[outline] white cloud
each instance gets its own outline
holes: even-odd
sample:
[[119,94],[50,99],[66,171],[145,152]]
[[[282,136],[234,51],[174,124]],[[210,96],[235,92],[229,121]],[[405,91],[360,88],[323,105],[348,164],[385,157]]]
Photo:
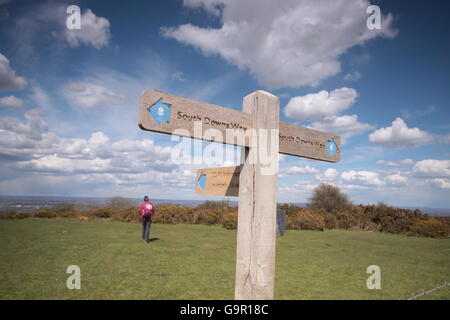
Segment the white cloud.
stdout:
[[450,177],[450,160],[446,160],[424,159],[426,160],[419,161],[413,166],[412,170],[413,174],[418,176],[429,177],[434,177],[439,178]]
[[0,161],[6,161],[8,168],[22,172],[42,172],[57,175],[65,175],[70,174],[74,175],[93,172],[108,174],[137,174],[151,170],[159,170],[163,172],[173,171],[176,167],[170,160],[171,148],[155,146],[153,141],[148,139],[138,140],[132,140],[124,139],[112,142],[104,132],[93,132],[89,139],[71,138],[63,138],[50,131],[39,110],[33,109],[25,113],[26,122],[24,123],[12,118],[0,118]]
[[202,8],[206,11],[214,15],[219,16],[221,13],[222,6],[223,2],[223,0],[207,0],[209,1],[201,0],[183,0],[183,4],[188,7],[193,8],[201,7]]
[[63,93],[66,97],[68,101],[74,105],[85,108],[106,107],[115,102],[116,102],[124,97],[118,94],[99,84],[92,83],[88,82],[69,82],[63,89]]
[[63,46],[76,47],[83,45],[89,45],[99,49],[105,46],[109,43],[111,37],[110,32],[110,22],[105,18],[96,16],[91,9],[86,9],[81,17],[81,30],[69,30],[66,25],[67,10],[68,3],[49,1],[34,1],[26,10],[22,10],[12,24],[11,40],[15,45],[17,53],[25,58],[34,59],[35,51],[42,46],[43,42],[47,46],[49,50],[60,50]]
[[428,133],[417,128],[411,128],[407,127],[406,123],[400,118],[396,118],[392,123],[390,127],[381,128],[375,131],[369,135],[369,141],[373,143],[382,145],[388,147],[417,147],[423,144],[431,142],[434,140],[433,136]]
[[433,179],[427,179],[426,181],[432,185],[440,189],[450,189],[450,181],[449,179],[435,178]]
[[286,116],[300,121],[309,120],[318,120],[328,116],[333,116],[349,108],[355,101],[358,95],[355,89],[351,88],[343,87],[344,88],[336,89],[330,92],[323,90],[317,93],[313,93],[303,96],[299,96],[291,98],[284,110]]
[[384,179],[384,180],[387,185],[396,186],[403,186],[407,184],[408,180],[408,178],[404,176],[403,177],[400,173],[396,173],[396,174],[386,176]]
[[12,95],[8,96],[0,98],[0,106],[12,108],[19,108],[23,107],[24,103],[23,100]]
[[320,173],[318,172],[320,171],[315,168],[309,166],[301,167],[295,166],[291,166],[293,167],[290,167],[285,170],[282,171],[284,171],[288,174],[315,174]]
[[49,96],[39,85],[33,83],[32,88],[32,92],[30,96],[30,97],[37,105],[43,109],[49,108],[53,105]]
[[0,53],[0,89],[5,91],[10,90],[20,90],[24,88],[27,84],[27,82],[25,78],[16,75],[16,73],[10,66],[10,62],[4,55]]
[[336,179],[338,177],[339,173],[336,169],[332,168],[328,168],[322,173],[320,173],[316,174],[316,179],[322,181],[332,181]]
[[450,134],[442,136],[437,136],[435,137],[438,142],[445,144],[450,144]]
[[71,47],[77,47],[82,44],[91,45],[96,48],[99,49],[107,45],[108,45],[111,36],[110,33],[110,24],[109,20],[103,17],[99,17],[94,14],[89,8],[81,16],[81,29],[71,29],[65,28],[64,37]]
[[208,12],[220,17],[222,24],[221,28],[201,28],[188,23],[175,28],[162,28],[163,35],[199,49],[206,55],[218,55],[241,69],[249,69],[259,82],[270,88],[295,87],[307,85],[317,85],[323,80],[340,72],[341,68],[340,56],[352,47],[365,44],[368,40],[380,37],[394,37],[396,32],[392,27],[392,14],[383,16],[381,30],[369,30],[366,25],[367,14],[365,9],[371,4],[366,0],[349,1],[345,0],[336,0],[332,2],[287,0],[282,2],[269,0],[213,0],[192,0],[183,2],[186,6],[203,8]]
[[328,117],[323,120],[311,123],[308,127],[318,130],[323,131],[329,132],[340,135],[343,139],[347,139],[350,137],[372,129],[374,129],[372,125],[366,123],[362,123],[358,121],[358,117],[355,113],[354,115],[334,116]]
[[107,144],[109,141],[109,137],[108,137],[102,132],[96,132],[92,134],[89,140],[88,140],[90,144],[96,145],[100,145]]
[[344,181],[353,183],[358,184],[374,186],[379,186],[383,185],[383,182],[379,179],[379,175],[377,172],[365,171],[359,171],[349,170],[351,171],[346,171],[341,173],[341,177]]
[[427,107],[419,110],[413,111],[411,111],[407,109],[402,109],[400,110],[402,117],[407,118],[405,119],[415,118],[419,118],[435,112],[436,110],[437,112],[437,107],[433,105],[431,105]]
[[179,72],[176,72],[172,73],[172,78],[179,81],[184,82],[186,80],[185,76],[183,72],[177,71]]
[[305,192],[309,193],[315,189],[315,188],[320,184],[315,182],[303,180],[299,180],[293,184],[285,186],[281,186],[279,189],[279,192],[284,193],[289,193],[294,194],[305,193]]
[[360,72],[356,71],[350,73],[348,73],[344,76],[343,80],[347,82],[351,82],[359,80],[362,76]]
[[414,164],[414,160],[408,158],[398,161],[392,161],[378,160],[376,163],[380,165],[391,167],[406,166],[410,166]]

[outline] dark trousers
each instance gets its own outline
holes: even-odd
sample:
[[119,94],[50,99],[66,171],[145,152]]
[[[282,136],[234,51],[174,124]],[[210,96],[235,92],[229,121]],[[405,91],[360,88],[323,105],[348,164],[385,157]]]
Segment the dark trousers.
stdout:
[[152,221],[151,219],[142,219],[142,227],[143,225],[142,232],[142,240],[146,241],[147,243],[149,240],[149,234]]

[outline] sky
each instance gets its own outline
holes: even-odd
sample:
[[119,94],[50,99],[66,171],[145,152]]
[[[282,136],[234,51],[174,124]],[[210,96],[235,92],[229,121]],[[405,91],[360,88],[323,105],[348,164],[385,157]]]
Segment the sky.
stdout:
[[[369,204],[383,202],[389,205],[450,208],[450,16],[450,3],[446,1],[392,1],[344,0],[322,1],[292,0],[259,0],[75,1],[42,1],[0,0],[0,195],[108,197],[113,196],[140,198],[144,195],[160,199],[223,199],[195,195],[195,174],[197,169],[238,164],[239,147],[226,147],[237,159],[219,159],[200,152],[200,160],[193,164],[174,161],[173,153],[181,142],[172,136],[140,130],[137,126],[140,94],[146,89],[154,89],[242,111],[242,98],[258,89],[268,91],[280,98],[280,120],[336,134],[342,138],[341,162],[331,163],[281,155],[278,177],[278,202],[306,202],[320,182],[338,186],[355,203]],[[81,29],[68,29],[68,5],[77,5],[81,10]],[[369,28],[367,21],[374,13],[366,8],[376,4],[380,9],[380,28]],[[214,143],[199,142],[205,151]]]

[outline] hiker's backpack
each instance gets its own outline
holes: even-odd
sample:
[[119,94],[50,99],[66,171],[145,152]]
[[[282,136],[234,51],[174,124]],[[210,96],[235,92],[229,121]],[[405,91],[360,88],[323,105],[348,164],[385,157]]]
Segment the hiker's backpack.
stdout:
[[152,216],[153,208],[152,204],[150,203],[145,203],[141,208],[141,213],[142,217],[146,218],[150,218]]

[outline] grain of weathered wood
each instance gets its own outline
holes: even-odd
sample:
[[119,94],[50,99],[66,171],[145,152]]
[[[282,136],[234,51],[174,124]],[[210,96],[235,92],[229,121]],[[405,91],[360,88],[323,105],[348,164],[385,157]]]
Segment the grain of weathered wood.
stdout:
[[[240,146],[250,146],[250,138],[253,121],[251,114],[178,96],[154,90],[146,90],[141,97],[141,104],[139,116],[139,125],[141,129],[151,131],[182,136]],[[285,154],[332,162],[338,162],[340,158],[340,138],[335,135],[280,121],[279,126],[279,152]],[[160,99],[170,105],[170,118],[168,123],[155,123],[147,109]],[[329,140],[336,142],[338,149],[334,155],[327,154],[326,145]],[[204,132],[209,129],[216,129],[208,132]],[[229,135],[226,131],[231,128]]]
[[[319,160],[331,162],[338,162],[340,159],[340,154],[341,148],[340,137],[332,134],[321,131],[319,131],[285,122],[280,122],[280,128],[279,145],[280,153],[296,156],[299,156]],[[326,148],[328,141],[334,141],[338,148],[336,153],[333,155],[328,154]]]
[[[228,141],[226,131],[229,128],[229,133],[233,133],[239,136],[246,133],[248,129],[252,127],[252,121],[251,116],[240,111],[194,100],[162,92],[154,90],[146,90],[141,96],[141,104],[139,116],[139,125],[141,129],[151,131],[169,134],[175,134],[203,140],[220,142],[233,145],[246,146],[250,145],[249,139],[238,141],[232,135]],[[168,123],[159,123],[158,125],[150,115],[148,108],[161,99],[165,103],[170,105],[170,119]],[[211,133],[217,132],[221,134],[221,137],[210,135],[205,137],[205,131],[209,129]]]
[[[229,167],[212,168],[202,169],[198,169],[196,176],[196,193],[202,195],[225,196],[239,196],[239,178],[241,167],[239,166],[233,166]],[[199,179],[201,175],[205,175],[205,185],[202,189],[199,183]]]
[[[240,175],[238,217],[236,268],[235,299],[273,299],[274,295],[275,253],[276,229],[277,173],[266,175],[262,174],[262,164],[258,162],[254,165],[250,160],[253,152],[257,152],[256,148],[243,148],[243,162]],[[255,129],[278,129],[279,123],[279,101],[277,97],[267,92],[257,91],[243,98],[243,111],[252,115]],[[278,162],[278,142],[271,151],[276,157]],[[270,148],[270,140],[267,147]]]

